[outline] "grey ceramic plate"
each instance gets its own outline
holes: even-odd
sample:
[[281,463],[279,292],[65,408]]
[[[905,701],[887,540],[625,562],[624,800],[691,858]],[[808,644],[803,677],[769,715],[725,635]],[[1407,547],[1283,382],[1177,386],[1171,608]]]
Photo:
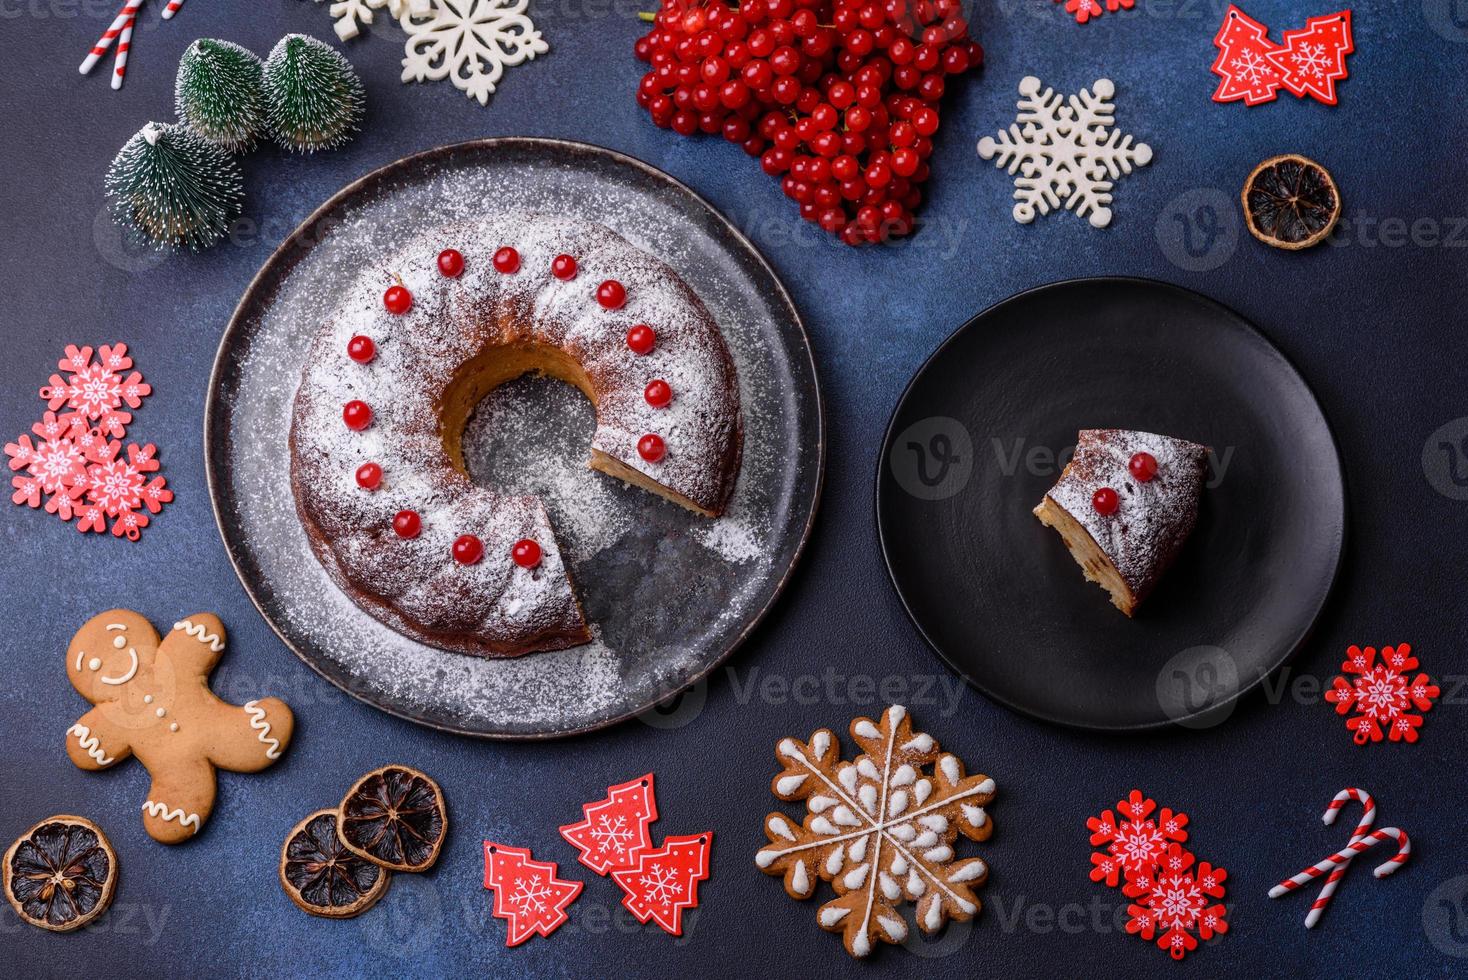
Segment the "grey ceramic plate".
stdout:
[[[706,675],[746,638],[782,590],[807,538],[817,505],[824,463],[822,405],[808,338],[786,291],[753,246],[692,190],[639,161],[591,145],[540,139],[492,139],[440,148],[390,164],[344,189],[319,209],[272,255],[245,293],[221,341],[211,380],[205,423],[207,470],[217,521],[233,563],[251,598],[282,639],[314,670],[356,698],[412,721],[466,734],[507,739],[558,736],[598,729],[642,712]],[[343,284],[398,239],[464,217],[466,201],[486,206],[575,213],[601,222],[680,271],[720,322],[738,370],[745,423],[745,458],[732,504],[724,517],[711,522],[584,468],[595,417],[580,393],[547,379],[522,378],[490,394],[466,429],[465,450],[473,476],[513,490],[540,493],[550,510],[597,640],[580,648],[498,661],[462,656],[409,640],[361,610],[333,585],[311,552],[282,471],[289,457],[286,436],[304,353]]]

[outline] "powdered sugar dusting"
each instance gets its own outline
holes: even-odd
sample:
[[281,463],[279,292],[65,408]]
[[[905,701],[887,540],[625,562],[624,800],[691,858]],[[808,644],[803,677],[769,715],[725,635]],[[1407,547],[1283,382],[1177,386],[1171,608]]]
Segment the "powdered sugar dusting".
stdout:
[[[719,224],[689,216],[687,199],[627,166],[608,181],[605,159],[573,156],[545,165],[543,149],[500,148],[453,157],[359,194],[333,214],[334,225],[285,256],[285,272],[248,305],[253,314],[227,337],[220,386],[211,396],[215,480],[225,535],[268,617],[310,663],[353,693],[393,711],[464,731],[497,734],[555,733],[589,727],[665,696],[707,668],[763,610],[794,555],[814,503],[819,445],[807,353],[777,288],[730,243]],[[591,623],[594,641],[583,647],[507,660],[462,657],[413,641],[359,610],[316,561],[280,473],[298,378],[312,340],[342,301],[343,292],[380,261],[387,243],[409,241],[429,228],[479,221],[488,200],[497,208],[586,213],[684,274],[723,331],[737,369],[745,430],[745,460],[725,518],[730,529],[708,537],[717,524],[584,469],[591,407],[580,401],[581,419],[559,416],[542,449],[516,460],[539,406],[582,396],[559,382],[526,380],[506,386],[480,406],[498,422],[471,421],[464,445],[471,472],[481,479],[476,451],[504,452],[504,478],[533,471],[537,478],[506,488],[544,498]],[[493,438],[487,445],[474,433],[480,423]],[[585,325],[568,317],[568,331]]]

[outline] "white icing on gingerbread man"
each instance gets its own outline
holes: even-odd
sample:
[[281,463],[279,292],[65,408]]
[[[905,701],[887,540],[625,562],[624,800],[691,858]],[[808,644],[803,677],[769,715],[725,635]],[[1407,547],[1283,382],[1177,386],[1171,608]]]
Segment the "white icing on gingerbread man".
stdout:
[[196,834],[211,812],[216,792],[215,767],[240,772],[259,772],[277,760],[290,742],[294,720],[289,708],[277,698],[254,699],[243,706],[230,705],[213,695],[207,680],[225,647],[224,628],[213,614],[199,614],[180,621],[161,643],[156,629],[140,614],[126,610],[113,610],[91,618],[73,637],[66,657],[70,683],[95,706],[67,730],[68,756],[80,768],[98,771],[134,754],[152,774],[152,785],[142,808],[145,830],[160,843],[178,843]]

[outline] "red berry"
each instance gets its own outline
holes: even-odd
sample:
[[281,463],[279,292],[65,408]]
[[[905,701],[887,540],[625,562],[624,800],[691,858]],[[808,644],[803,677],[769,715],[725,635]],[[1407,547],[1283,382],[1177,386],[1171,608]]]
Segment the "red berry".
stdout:
[[359,363],[366,364],[374,359],[376,352],[375,344],[370,337],[358,335],[351,338],[348,345],[348,354],[351,359]]
[[454,559],[463,565],[471,565],[480,561],[483,556],[483,546],[480,540],[472,535],[465,534],[458,537],[452,545],[452,554]]
[[612,310],[621,308],[626,303],[626,291],[622,284],[614,280],[605,280],[597,289],[597,301],[604,308]]
[[438,267],[442,275],[451,278],[456,278],[463,272],[465,264],[464,256],[456,249],[450,248],[442,251],[437,258]]
[[357,484],[365,490],[376,490],[380,486],[382,478],[382,469],[378,464],[370,462],[361,465],[357,470],[355,475]]
[[526,569],[533,569],[540,563],[542,556],[542,549],[536,541],[529,539],[521,539],[515,543],[512,549],[512,559],[519,566]]
[[419,514],[411,510],[402,510],[395,515],[392,522],[393,530],[402,538],[407,539],[416,538],[421,531],[422,522]]
[[661,379],[655,379],[646,386],[644,394],[648,404],[655,408],[662,408],[668,405],[672,398],[672,391],[667,382]]
[[1140,482],[1149,482],[1155,477],[1158,471],[1158,462],[1152,454],[1145,452],[1138,452],[1130,458],[1128,468],[1132,476]]
[[651,463],[655,463],[662,459],[666,452],[666,446],[664,441],[659,435],[649,433],[641,437],[637,445],[638,454],[645,460]]
[[570,255],[562,254],[555,257],[552,264],[552,272],[557,278],[567,282],[576,276],[578,268],[576,260]]
[[384,294],[384,305],[389,312],[398,315],[405,314],[412,308],[413,300],[411,293],[403,285],[395,285],[388,288]]
[[1113,488],[1103,487],[1094,492],[1092,503],[1096,512],[1102,516],[1109,516],[1117,511],[1120,502],[1118,494]]
[[372,410],[364,401],[354,400],[345,404],[343,411],[343,418],[345,423],[351,430],[358,431],[364,429],[371,423],[373,416]]
[[626,338],[627,345],[634,353],[645,355],[651,352],[654,348],[656,340],[655,330],[646,324],[639,324],[632,327],[628,332]]
[[497,250],[493,257],[492,262],[496,270],[504,274],[512,274],[520,268],[520,257],[518,251],[512,247],[504,246]]

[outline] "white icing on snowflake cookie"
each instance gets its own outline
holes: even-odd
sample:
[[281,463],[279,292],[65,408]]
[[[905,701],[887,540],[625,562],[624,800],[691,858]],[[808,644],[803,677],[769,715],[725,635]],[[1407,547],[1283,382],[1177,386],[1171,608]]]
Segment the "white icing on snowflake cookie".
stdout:
[[1020,82],[1017,120],[995,137],[985,137],[978,142],[979,155],[1016,176],[1013,215],[1017,222],[1026,224],[1060,206],[1088,218],[1092,227],[1104,228],[1110,223],[1113,181],[1152,161],[1152,149],[1113,129],[1115,85],[1108,79],[1098,79],[1093,86],[1065,99],[1034,76],[1027,76]]

